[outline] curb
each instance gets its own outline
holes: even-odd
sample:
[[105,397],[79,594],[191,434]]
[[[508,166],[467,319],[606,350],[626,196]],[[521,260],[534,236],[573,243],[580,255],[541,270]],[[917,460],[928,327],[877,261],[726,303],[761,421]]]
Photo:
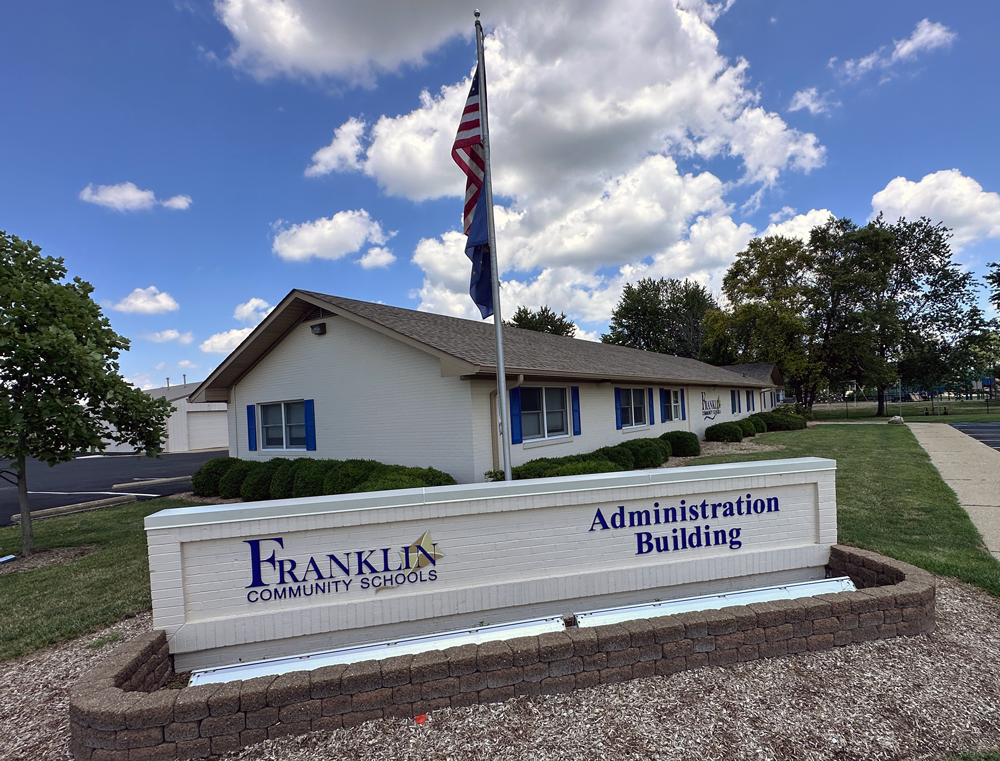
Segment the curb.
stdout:
[[191,480],[192,476],[187,476],[171,477],[138,481],[126,483],[116,484],[111,487],[112,490],[132,489],[136,487],[151,485],[186,482]]
[[[123,495],[121,496],[47,509],[31,511],[31,519],[35,520],[94,510],[131,503],[138,500],[134,495]],[[14,514],[11,519],[11,523],[19,525],[21,518],[20,514]]]

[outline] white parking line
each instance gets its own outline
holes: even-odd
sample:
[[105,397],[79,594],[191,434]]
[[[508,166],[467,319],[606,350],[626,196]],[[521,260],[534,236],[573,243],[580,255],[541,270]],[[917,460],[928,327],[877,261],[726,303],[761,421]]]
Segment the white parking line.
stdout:
[[124,495],[128,496],[147,497],[157,497],[162,496],[157,494],[134,493],[117,491],[113,492],[109,492],[71,491],[29,491],[28,494],[67,495],[89,495],[94,494],[98,495],[119,496]]

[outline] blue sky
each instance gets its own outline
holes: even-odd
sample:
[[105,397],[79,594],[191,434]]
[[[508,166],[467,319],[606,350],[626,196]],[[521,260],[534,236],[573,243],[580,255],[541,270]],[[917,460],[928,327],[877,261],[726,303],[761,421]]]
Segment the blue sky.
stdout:
[[[133,342],[121,363],[123,375],[146,387],[202,379],[287,292],[294,287],[474,318],[459,222],[464,179],[448,154],[475,60],[471,3],[347,2],[328,0],[189,0],[151,3],[39,0],[0,6],[0,91],[4,116],[0,121],[0,227],[64,258],[71,274],[89,280],[114,327]],[[503,312],[548,304],[574,318],[586,337],[600,336],[624,284],[646,276],[693,277],[716,291],[726,267],[755,233],[804,234],[831,213],[862,223],[880,209],[890,218],[928,216],[953,228],[956,259],[979,276],[1000,256],[1000,92],[999,5],[905,1],[824,3],[615,0],[538,4],[515,0],[485,11]]]

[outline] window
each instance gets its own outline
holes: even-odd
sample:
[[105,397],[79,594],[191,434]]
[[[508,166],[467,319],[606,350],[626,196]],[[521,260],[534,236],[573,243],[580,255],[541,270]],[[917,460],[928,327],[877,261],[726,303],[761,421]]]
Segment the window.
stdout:
[[260,409],[263,449],[307,449],[305,401],[269,404],[260,404]]
[[567,395],[564,387],[520,387],[521,410],[520,414],[522,438],[526,440],[568,435]]
[[646,404],[646,389],[639,388],[631,389],[623,387],[620,391],[622,427],[633,427],[647,424],[645,408]]
[[681,397],[681,391],[673,389],[660,389],[661,411],[661,422],[665,422],[684,419]]

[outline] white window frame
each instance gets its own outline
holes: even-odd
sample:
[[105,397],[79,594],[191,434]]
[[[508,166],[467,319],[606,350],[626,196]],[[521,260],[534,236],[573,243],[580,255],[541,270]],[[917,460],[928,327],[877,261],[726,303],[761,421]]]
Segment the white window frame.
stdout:
[[[289,445],[289,425],[296,425],[288,422],[287,406],[294,404],[302,405],[303,428],[305,429],[305,400],[292,400],[286,401],[265,403],[259,404],[260,449],[272,451],[303,451],[307,449],[305,430],[303,434],[303,442],[302,446],[294,445]],[[278,427],[274,425],[264,427],[264,407],[279,407],[281,414],[282,446],[268,446],[267,441],[267,435],[266,428]]]
[[[646,388],[620,387],[620,395],[622,422],[622,429],[630,429],[648,427],[650,423],[646,418],[648,417],[648,392]],[[643,422],[634,422],[634,411],[637,407],[642,410]],[[635,405],[635,399],[636,394],[641,398],[641,404]],[[625,401],[626,393],[628,394],[630,404],[626,405]],[[626,409],[628,412],[628,418],[629,422],[626,422]]]
[[[562,386],[532,386],[521,386],[521,434],[523,443],[539,442],[548,440],[568,438],[572,435],[572,424],[571,393],[570,388]],[[530,415],[541,414],[542,430],[541,435],[526,435],[524,428],[524,391],[529,389],[539,389],[541,393],[541,410],[526,413]],[[560,432],[549,432],[549,422],[548,417],[549,413],[546,395],[546,390],[557,390],[563,392],[563,411],[564,430]]]
[[667,418],[666,422],[680,421],[682,418],[680,398],[680,389],[665,388],[668,397],[667,404]]

